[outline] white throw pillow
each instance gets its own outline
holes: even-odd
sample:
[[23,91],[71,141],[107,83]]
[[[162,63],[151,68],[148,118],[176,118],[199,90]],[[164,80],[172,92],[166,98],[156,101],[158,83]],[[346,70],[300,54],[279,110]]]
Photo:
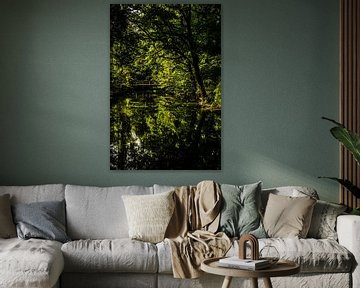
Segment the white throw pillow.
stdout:
[[174,211],[175,203],[173,196],[174,191],[151,195],[126,195],[122,196],[126,212],[129,229],[129,238],[154,243],[161,242],[164,238],[167,227]]

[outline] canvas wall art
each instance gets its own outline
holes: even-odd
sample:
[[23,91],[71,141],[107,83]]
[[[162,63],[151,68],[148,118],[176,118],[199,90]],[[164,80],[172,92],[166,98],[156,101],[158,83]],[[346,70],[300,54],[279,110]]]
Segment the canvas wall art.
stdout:
[[221,170],[221,106],[222,102],[221,85],[221,4],[111,4],[110,9],[110,157],[110,170]]

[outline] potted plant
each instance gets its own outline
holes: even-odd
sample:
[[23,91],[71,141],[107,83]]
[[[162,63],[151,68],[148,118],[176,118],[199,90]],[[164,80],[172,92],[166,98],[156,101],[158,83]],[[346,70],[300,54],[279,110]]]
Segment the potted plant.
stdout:
[[[330,118],[323,117],[321,118],[336,124],[336,126],[330,129],[332,136],[342,143],[346,149],[350,151],[358,165],[360,165],[360,136],[354,132],[349,130],[342,124]],[[360,188],[353,184],[350,180],[346,179],[342,179],[334,177],[318,177],[321,178],[325,178],[333,180],[338,182],[353,194],[356,198],[360,198]],[[352,214],[360,215],[360,207],[358,207],[353,209]]]

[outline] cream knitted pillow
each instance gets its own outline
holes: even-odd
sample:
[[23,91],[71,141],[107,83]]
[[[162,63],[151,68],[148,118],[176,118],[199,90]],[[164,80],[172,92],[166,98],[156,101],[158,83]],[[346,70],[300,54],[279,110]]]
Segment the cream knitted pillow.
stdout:
[[129,238],[153,243],[157,243],[162,241],[168,225],[174,211],[175,203],[173,196],[174,191],[150,195],[126,195],[122,196],[126,212],[129,229]]

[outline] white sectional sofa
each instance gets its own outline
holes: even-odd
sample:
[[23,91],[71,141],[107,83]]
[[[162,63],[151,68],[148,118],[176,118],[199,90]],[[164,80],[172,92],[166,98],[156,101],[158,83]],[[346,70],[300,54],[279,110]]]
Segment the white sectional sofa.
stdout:
[[[56,241],[36,239],[24,240],[16,238],[0,239],[0,288],[23,287],[60,287],[64,288],[119,287],[133,288],[144,287],[201,287],[205,288],[220,287],[224,278],[207,274],[197,279],[174,279],[172,275],[171,250],[167,242],[163,241],[156,244],[129,239],[127,219],[122,197],[124,195],[151,195],[171,190],[173,187],[155,185],[151,187],[135,186],[99,187],[54,184],[50,185],[26,186],[0,186],[0,195],[11,194],[11,204],[66,200],[66,230],[71,242],[61,243]],[[271,244],[279,251],[280,257],[296,261],[301,265],[301,272],[295,276],[272,278],[273,287],[324,287],[331,288],[360,287],[360,271],[357,264],[360,260],[360,216],[342,215],[337,217],[337,225],[338,241],[332,239],[260,238],[260,247]],[[271,193],[286,195],[293,195],[293,187],[280,188],[263,190],[263,204],[266,205],[267,195]],[[233,287],[239,284],[250,285],[250,281],[243,279],[234,279]],[[238,250],[236,240],[227,255],[236,255]],[[259,281],[261,287],[263,281]]]

